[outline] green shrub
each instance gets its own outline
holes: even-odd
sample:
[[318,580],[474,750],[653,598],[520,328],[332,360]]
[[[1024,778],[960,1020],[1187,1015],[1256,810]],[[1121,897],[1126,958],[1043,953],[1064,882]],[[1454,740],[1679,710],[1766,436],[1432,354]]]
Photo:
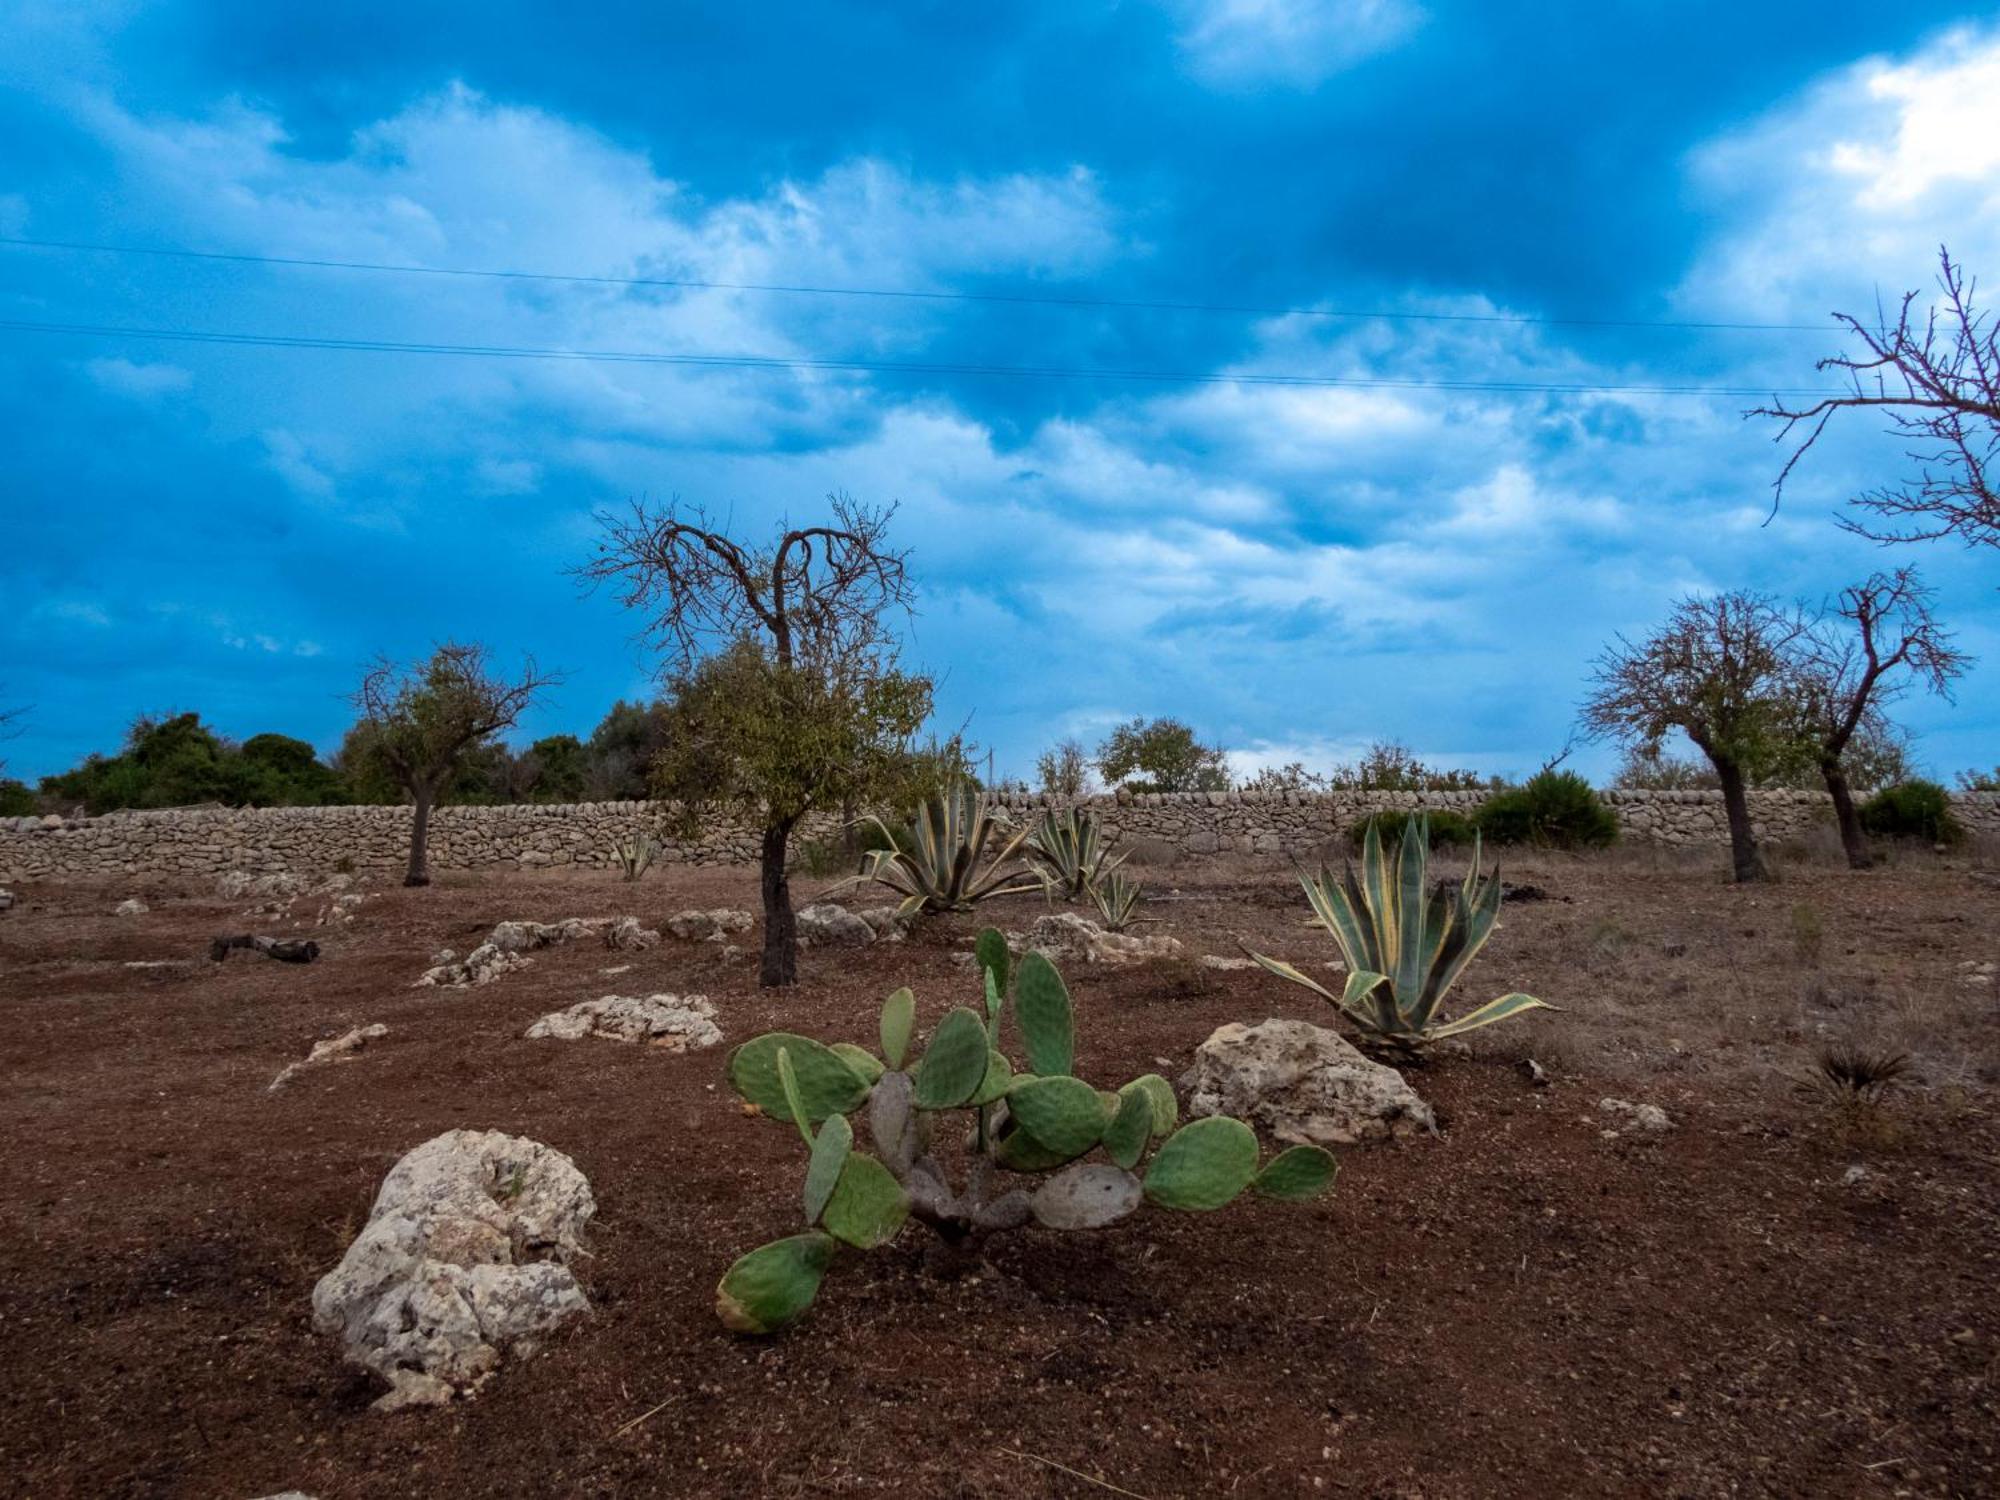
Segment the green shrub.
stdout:
[[0,779],[0,816],[28,816],[38,811],[38,801],[33,791],[17,779]]
[[1572,772],[1545,770],[1521,786],[1497,792],[1479,807],[1471,820],[1487,843],[1568,849],[1605,847],[1617,840],[1619,828],[1616,816],[1584,778]]
[[[1471,845],[1475,833],[1474,824],[1463,815],[1447,810],[1431,809],[1426,812],[1429,831],[1429,847],[1433,849]],[[1390,810],[1358,820],[1349,830],[1349,843],[1358,851],[1363,847],[1369,822],[1375,822],[1384,845],[1400,842],[1405,825],[1414,814],[1404,810]]]
[[1941,784],[1916,778],[1881,790],[1862,805],[1859,814],[1864,831],[1877,836],[1918,838],[1937,844],[1955,844],[1963,838],[1963,829],[1951,813],[1949,796]]

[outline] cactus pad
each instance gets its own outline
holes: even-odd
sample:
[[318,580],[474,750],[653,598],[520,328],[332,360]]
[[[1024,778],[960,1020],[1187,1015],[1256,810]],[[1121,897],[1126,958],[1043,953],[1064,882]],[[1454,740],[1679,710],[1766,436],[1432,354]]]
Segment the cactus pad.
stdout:
[[921,1109],[957,1108],[966,1104],[984,1081],[988,1065],[987,1029],[980,1015],[963,1006],[948,1013],[937,1029],[915,1075],[915,1105]]
[[804,1208],[808,1227],[818,1222],[832,1194],[851,1152],[854,1138],[853,1129],[844,1115],[833,1115],[826,1120],[814,1141],[804,1189]]
[[809,1233],[766,1244],[738,1259],[726,1272],[717,1288],[717,1312],[725,1326],[736,1332],[755,1334],[770,1333],[797,1319],[810,1306],[836,1245],[833,1239],[823,1233]]
[[1110,1119],[1098,1091],[1081,1080],[1066,1076],[1025,1078],[1014,1082],[1006,1097],[1012,1119],[1041,1145],[1067,1159],[1089,1150],[1101,1140]]
[[1052,963],[1041,953],[1031,952],[1022,961],[1014,992],[1015,1013],[1031,1071],[1046,1076],[1071,1074],[1074,1063],[1074,1030],[1073,1007],[1066,986]]
[[1338,1169],[1336,1158],[1321,1147],[1310,1145],[1296,1145],[1280,1153],[1264,1166],[1252,1182],[1253,1190],[1263,1196],[1286,1201],[1305,1201],[1318,1195],[1332,1184]]
[[1103,1134],[1103,1143],[1108,1154],[1118,1166],[1129,1170],[1136,1165],[1151,1137],[1154,1118],[1152,1104],[1144,1090],[1135,1084],[1129,1084],[1120,1092],[1117,1110]]
[[1002,998],[1007,993],[1010,975],[1011,955],[1005,936],[995,928],[987,927],[978,934],[974,949],[977,965],[985,973],[993,977],[995,990]]
[[914,1021],[915,1001],[913,992],[906,986],[895,991],[885,1000],[880,1020],[880,1037],[884,1056],[890,1069],[901,1069],[906,1059]]
[[863,1250],[878,1247],[894,1237],[908,1216],[910,1202],[902,1185],[881,1162],[864,1153],[849,1154],[821,1218],[826,1231],[841,1241]]
[[1234,1199],[1256,1176],[1258,1151],[1255,1134],[1246,1123],[1226,1116],[1200,1119],[1180,1129],[1164,1143],[1149,1166],[1144,1182],[1145,1197],[1162,1207],[1198,1211],[1219,1208]]
[[831,1045],[831,1050],[850,1066],[857,1075],[871,1085],[883,1075],[885,1068],[883,1061],[858,1044],[839,1042]]
[[785,1032],[772,1032],[757,1037],[734,1049],[727,1066],[731,1084],[741,1096],[773,1118],[789,1121],[793,1119],[777,1070],[777,1053],[782,1049],[788,1053],[809,1124],[854,1109],[868,1096],[869,1086],[836,1052],[812,1039]]
[[983,1106],[997,1101],[1006,1094],[1014,1079],[1011,1065],[1005,1055],[997,1051],[989,1051],[987,1071],[977,1091],[969,1102],[976,1106]]

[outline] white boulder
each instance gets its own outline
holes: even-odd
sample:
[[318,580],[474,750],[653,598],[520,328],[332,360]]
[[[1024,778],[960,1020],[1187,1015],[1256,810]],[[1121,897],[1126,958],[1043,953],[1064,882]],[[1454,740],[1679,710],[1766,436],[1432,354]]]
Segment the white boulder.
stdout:
[[116,907],[113,914],[120,917],[126,917],[146,914],[149,910],[148,904],[137,898],[128,898]]
[[796,914],[797,930],[801,945],[805,947],[866,947],[877,939],[875,929],[866,919],[834,903],[817,903],[798,910]]
[[315,1329],[342,1339],[347,1359],[383,1377],[392,1389],[375,1403],[378,1409],[443,1403],[491,1376],[506,1352],[525,1356],[541,1337],[590,1308],[567,1262],[580,1251],[580,1233],[596,1209],[588,1183],[568,1157],[540,1143],[498,1132],[453,1130],[414,1149],[393,1167],[382,1184],[368,1221],[339,1264],[318,1283],[312,1296]]
[[723,1040],[710,1003],[704,996],[681,997],[665,993],[642,997],[603,996],[541,1017],[525,1032],[526,1037],[570,1040],[596,1036],[622,1042],[644,1042],[666,1051],[681,1052],[709,1047]]
[[1054,962],[1080,961],[1088,965],[1116,966],[1159,959],[1177,959],[1184,953],[1179,940],[1164,934],[1149,936],[1112,932],[1073,912],[1055,912],[1039,917],[1015,946],[1042,953]]
[[337,1037],[322,1040],[314,1044],[306,1058],[287,1065],[268,1087],[273,1093],[281,1088],[300,1072],[330,1063],[348,1061],[369,1044],[387,1035],[389,1028],[380,1022],[355,1028]]
[[1232,1023],[1220,1027],[1202,1044],[1181,1084],[1189,1091],[1189,1115],[1236,1115],[1266,1129],[1274,1138],[1291,1144],[1348,1145],[1437,1129],[1433,1112],[1394,1068],[1367,1058],[1335,1032],[1303,1021],[1275,1019],[1254,1026]]
[[748,932],[753,924],[752,914],[747,911],[734,909],[717,909],[706,911],[688,908],[666,919],[665,928],[675,938],[685,941],[723,941],[729,934]]

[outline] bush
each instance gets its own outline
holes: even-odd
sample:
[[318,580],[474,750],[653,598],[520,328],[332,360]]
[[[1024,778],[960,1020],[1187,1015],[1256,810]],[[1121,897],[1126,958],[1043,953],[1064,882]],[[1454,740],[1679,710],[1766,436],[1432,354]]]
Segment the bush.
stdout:
[[1479,807],[1471,820],[1484,839],[1490,843],[1564,849],[1605,847],[1617,840],[1618,820],[1585,779],[1575,773],[1549,770],[1538,773],[1522,786],[1497,792]]
[[17,779],[0,779],[0,816],[25,816],[38,812],[38,800],[32,790]]
[[1884,789],[1863,803],[1859,815],[1864,830],[1875,836],[1919,838],[1935,844],[1955,844],[1963,838],[1963,829],[1951,813],[1949,796],[1941,784],[1916,778]]
[[[1429,831],[1429,848],[1435,849],[1468,845],[1473,841],[1475,831],[1473,823],[1461,814],[1445,809],[1428,809]],[[1371,821],[1377,824],[1380,838],[1385,846],[1401,841],[1405,825],[1413,813],[1403,810],[1392,810],[1371,815],[1354,823],[1349,831],[1349,842],[1356,851],[1362,848],[1367,828]]]

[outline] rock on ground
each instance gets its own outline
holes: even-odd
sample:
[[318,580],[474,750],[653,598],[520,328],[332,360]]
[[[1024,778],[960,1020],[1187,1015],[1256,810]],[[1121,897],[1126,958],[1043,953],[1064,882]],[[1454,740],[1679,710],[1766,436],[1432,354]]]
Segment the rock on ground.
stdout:
[[579,1236],[596,1208],[588,1183],[568,1157],[538,1142],[497,1132],[453,1130],[416,1147],[388,1172],[363,1231],[313,1292],[314,1325],[323,1334],[341,1337],[348,1360],[388,1380],[392,1389],[375,1403],[378,1410],[446,1402],[492,1375],[505,1353],[529,1354],[536,1340],[590,1307],[567,1262],[580,1251]]
[[146,914],[149,910],[148,904],[137,898],[129,898],[118,904],[114,911],[114,915],[122,917]]
[[816,903],[797,910],[796,918],[799,941],[803,947],[859,947],[871,945],[876,939],[876,929],[864,918],[834,903]]
[[666,1051],[681,1052],[709,1047],[723,1040],[710,1002],[703,996],[681,997],[665,993],[642,997],[603,996],[541,1017],[524,1034],[530,1038],[577,1039],[592,1035],[623,1042],[645,1042]]
[[1616,1116],[1627,1126],[1649,1133],[1664,1132],[1672,1127],[1672,1121],[1665,1111],[1656,1105],[1633,1102],[1615,1098],[1600,1099],[1599,1107],[1602,1112]]
[[877,941],[888,942],[903,941],[910,927],[916,920],[915,914],[905,914],[899,905],[883,905],[863,909],[856,913],[873,931]]
[[268,1087],[270,1091],[276,1092],[301,1071],[329,1063],[349,1060],[369,1043],[387,1035],[389,1028],[380,1022],[355,1028],[340,1036],[316,1042],[305,1059],[287,1065]]
[[1433,1111],[1394,1068],[1367,1058],[1335,1032],[1303,1021],[1274,1019],[1253,1027],[1234,1022],[1220,1027],[1202,1044],[1181,1084],[1189,1091],[1188,1112],[1195,1116],[1236,1115],[1262,1127],[1280,1141],[1297,1144],[1346,1145],[1437,1129]]
[[1183,950],[1179,940],[1164,934],[1148,936],[1111,932],[1084,917],[1068,912],[1055,912],[1039,917],[1014,946],[1040,952],[1055,962],[1078,960],[1091,965],[1121,965],[1150,960],[1180,958]]
[[1217,955],[1203,955],[1199,961],[1201,966],[1208,969],[1227,972],[1253,969],[1259,967],[1254,960],[1244,957]]
[[725,908],[706,911],[691,909],[681,911],[668,918],[664,928],[675,938],[685,941],[723,941],[729,934],[749,931],[754,923],[749,911]]
[[12,908],[16,903],[16,897],[12,891],[4,888],[0,888],[0,912],[4,912]]
[[481,986],[492,982],[512,971],[530,966],[534,961],[519,953],[502,951],[490,941],[472,950],[463,961],[446,961],[427,970],[416,982],[416,986],[459,987]]
[[637,917],[628,915],[619,918],[604,930],[604,943],[607,948],[623,951],[637,951],[651,948],[661,941],[660,931],[643,927]]

